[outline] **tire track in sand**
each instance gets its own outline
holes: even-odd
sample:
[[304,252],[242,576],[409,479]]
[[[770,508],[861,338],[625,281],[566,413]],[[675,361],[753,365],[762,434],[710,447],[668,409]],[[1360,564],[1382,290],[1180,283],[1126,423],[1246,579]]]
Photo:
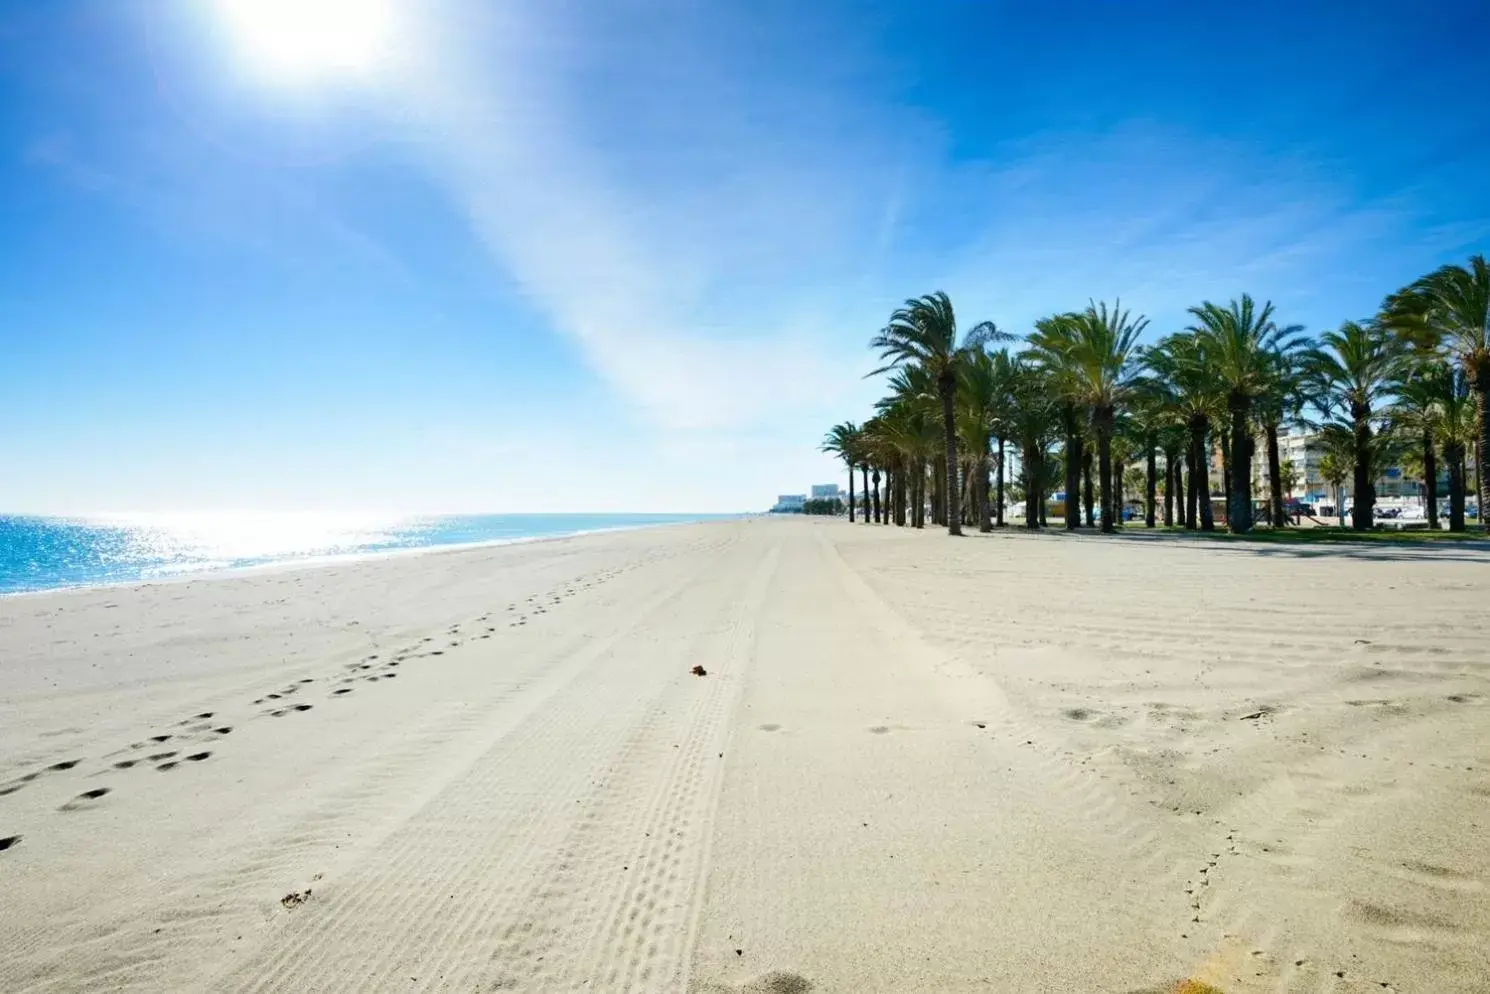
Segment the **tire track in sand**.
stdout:
[[[688,649],[701,640],[699,632],[659,645],[638,629],[661,610],[681,619],[709,618],[734,598],[723,597],[718,585],[743,571],[716,558],[705,576],[685,577],[673,594],[645,610],[627,633],[617,637],[552,697],[482,756],[386,840],[383,848],[344,880],[317,886],[314,899],[287,916],[279,939],[212,989],[279,991],[410,989],[511,989],[521,979],[501,973],[505,965],[545,940],[566,943],[574,929],[566,924],[535,921],[528,903],[552,870],[576,859],[561,843],[572,838],[618,755],[662,711],[675,712],[669,690],[681,682],[697,693],[697,679],[687,675]],[[707,765],[678,758],[680,775],[708,773]],[[702,707],[721,726],[728,708]],[[576,897],[565,909],[583,909],[591,903]],[[579,872],[582,890],[593,886],[593,876]],[[696,757],[709,735],[694,735]],[[652,763],[637,763],[637,770],[654,770]]]

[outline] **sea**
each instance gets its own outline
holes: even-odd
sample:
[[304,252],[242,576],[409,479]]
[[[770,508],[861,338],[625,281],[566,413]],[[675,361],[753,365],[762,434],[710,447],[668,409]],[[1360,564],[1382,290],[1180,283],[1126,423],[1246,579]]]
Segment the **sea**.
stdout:
[[71,587],[159,580],[272,564],[304,564],[427,548],[481,545],[727,518],[731,515],[683,514],[502,514],[401,517],[313,513],[268,512],[106,515],[75,518],[0,515],[0,595]]

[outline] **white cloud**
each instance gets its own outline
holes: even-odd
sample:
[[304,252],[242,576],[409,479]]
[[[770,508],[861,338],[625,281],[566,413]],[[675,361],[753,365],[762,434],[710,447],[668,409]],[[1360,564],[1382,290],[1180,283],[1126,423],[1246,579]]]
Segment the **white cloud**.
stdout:
[[426,162],[468,218],[471,226],[537,312],[577,345],[582,356],[618,393],[666,428],[739,427],[819,416],[833,407],[835,388],[852,388],[855,360],[838,355],[839,331],[802,325],[803,314],[843,316],[817,277],[857,272],[852,236],[861,212],[872,221],[875,208],[824,182],[826,166],[782,161],[774,154],[731,145],[693,110],[651,124],[690,129],[693,157],[717,162],[734,153],[749,160],[749,168],[722,168],[716,176],[687,171],[675,183],[647,178],[625,162],[628,153],[655,160],[662,150],[599,141],[586,118],[594,110],[572,96],[573,76],[586,68],[553,56],[584,39],[567,36],[567,27],[513,3],[499,13],[462,8],[464,16],[414,50],[403,75],[405,119]]

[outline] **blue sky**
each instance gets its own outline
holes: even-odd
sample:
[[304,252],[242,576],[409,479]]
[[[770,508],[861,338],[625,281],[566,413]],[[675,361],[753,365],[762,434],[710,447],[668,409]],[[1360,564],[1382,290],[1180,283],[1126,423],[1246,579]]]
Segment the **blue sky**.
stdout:
[[1483,99],[1490,10],[1482,3],[878,3],[669,0],[385,0],[396,28],[376,62],[357,71],[275,75],[234,34],[213,0],[0,0],[0,406],[0,509],[63,512],[254,508],[440,511],[750,509],[840,475],[815,446],[831,422],[863,416],[878,391],[865,343],[900,299],[945,288],[967,324],[986,318],[1020,334],[1040,315],[1118,296],[1161,332],[1182,326],[1186,305],[1249,292],[1314,330],[1369,314],[1385,293],[1430,268],[1490,248],[1490,114]]

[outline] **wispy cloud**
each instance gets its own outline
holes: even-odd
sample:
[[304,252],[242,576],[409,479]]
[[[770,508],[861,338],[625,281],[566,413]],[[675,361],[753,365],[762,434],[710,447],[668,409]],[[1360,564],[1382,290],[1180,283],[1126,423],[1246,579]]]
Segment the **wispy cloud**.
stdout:
[[[840,319],[838,294],[847,299],[885,210],[863,196],[862,179],[846,186],[821,148],[762,122],[758,129],[740,122],[773,109],[754,96],[699,95],[719,83],[671,63],[670,79],[622,74],[607,98],[635,109],[635,122],[612,120],[574,90],[587,73],[610,73],[596,33],[517,3],[475,22],[468,7],[459,34],[429,39],[422,60],[416,52],[406,76],[411,121],[421,151],[490,251],[529,300],[615,390],[670,428],[752,425],[822,408],[835,383],[845,383],[843,359],[815,321]],[[670,146],[648,145],[647,134],[670,132]]]
[[1119,295],[1163,324],[1200,299],[1250,292],[1308,311],[1323,267],[1347,268],[1354,247],[1385,238],[1403,217],[1396,204],[1359,204],[1310,164],[1140,121],[1100,134],[1042,134],[1011,140],[986,159],[954,160],[939,123],[921,111],[840,81],[855,74],[849,61],[821,74],[788,64],[757,80],[719,28],[633,17],[642,4],[594,23],[566,20],[561,8],[507,3],[499,12],[462,7],[456,32],[428,38],[407,72],[407,115],[426,160],[524,295],[618,393],[670,428],[744,426],[809,417],[862,394],[862,343],[898,299],[940,287],[951,291],[968,321],[991,317],[1016,332],[1050,311]]

